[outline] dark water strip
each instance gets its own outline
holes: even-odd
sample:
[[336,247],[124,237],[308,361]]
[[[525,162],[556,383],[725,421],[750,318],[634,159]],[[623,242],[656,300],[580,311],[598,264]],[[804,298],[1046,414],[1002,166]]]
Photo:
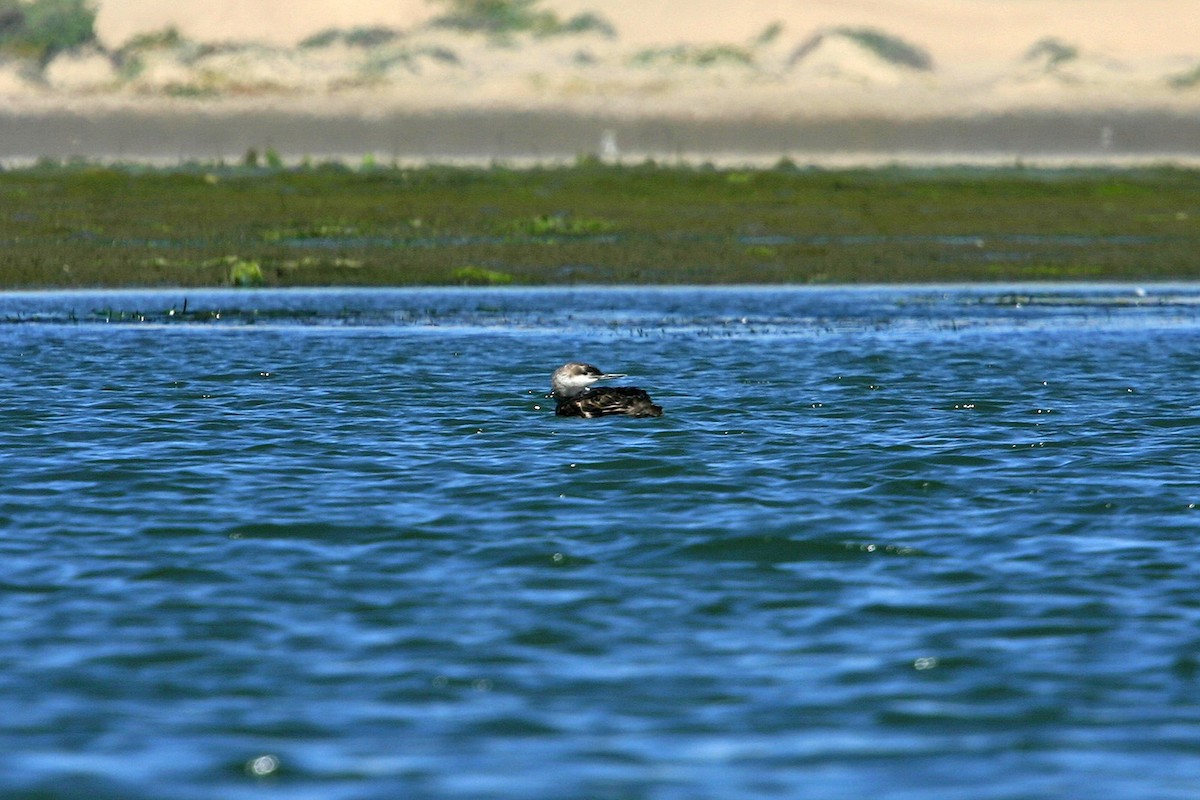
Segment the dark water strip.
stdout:
[[1096,157],[1200,155],[1200,117],[1169,112],[1016,113],[904,120],[881,115],[836,119],[785,118],[779,119],[684,120],[665,117],[626,118],[561,112],[481,111],[412,114],[396,112],[368,119],[271,111],[214,113],[199,103],[194,110],[169,114],[132,110],[86,113],[63,110],[32,114],[0,113],[0,159],[51,157],[202,160],[239,158],[250,147],[269,147],[288,157],[379,153],[398,159],[430,160],[463,158],[559,160],[596,152],[603,132],[614,131],[623,153],[662,158],[739,154],[770,157],[791,154],[899,153],[920,154],[1011,154],[1014,158],[1061,155]]
[[[1200,312],[1200,291],[1194,283],[1160,284],[1015,284],[887,287],[787,286],[736,287],[577,287],[435,288],[348,290],[107,290],[0,293],[0,326],[161,325],[331,327],[387,327],[503,331],[561,328],[564,303],[571,307],[570,324],[605,334],[622,331],[643,335],[688,334],[728,337],[806,336],[825,329],[876,331],[898,328],[936,330],[1002,325],[1013,327],[1080,325],[1091,327],[1119,327],[1153,318],[1160,324],[1191,324]],[[665,311],[653,298],[670,291],[687,299]]]

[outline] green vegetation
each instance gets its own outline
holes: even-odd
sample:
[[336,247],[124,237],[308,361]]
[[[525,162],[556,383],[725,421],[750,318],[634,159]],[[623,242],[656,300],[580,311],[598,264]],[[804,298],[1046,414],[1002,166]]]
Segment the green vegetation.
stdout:
[[161,29],[134,35],[121,48],[121,52],[132,52],[154,50],[173,49],[183,46],[187,42],[175,26],[168,26]]
[[766,26],[762,31],[751,40],[751,47],[766,47],[776,42],[783,32],[785,27],[783,23],[779,21],[774,21]]
[[827,36],[841,36],[853,41],[885,62],[897,66],[920,71],[931,71],[934,63],[927,51],[898,37],[876,29],[867,27],[837,27],[814,35],[796,50],[791,59],[792,63],[800,61],[816,49]]
[[448,7],[448,11],[432,19],[432,25],[468,33],[481,33],[500,38],[513,34],[527,33],[540,37],[574,34],[594,33],[612,38],[616,32],[609,22],[594,14],[585,12],[564,20],[552,11],[538,9],[539,0],[437,0]]
[[1184,72],[1173,76],[1168,79],[1168,83],[1174,88],[1179,89],[1189,89],[1200,86],[1200,64],[1190,70]]
[[472,265],[468,265],[454,270],[452,276],[454,282],[464,285],[504,285],[512,283],[512,276],[507,273]]
[[456,66],[461,64],[459,57],[453,50],[438,46],[404,46],[372,53],[360,71],[362,81],[366,83],[383,78],[387,71],[396,66],[402,66],[414,73],[421,73],[422,60],[448,65]]
[[768,25],[745,45],[727,44],[696,44],[646,48],[633,55],[629,62],[635,66],[654,66],[664,64],[677,67],[697,67],[701,68],[723,65],[754,67],[759,51],[770,46],[777,40],[784,30],[783,24],[777,21]]
[[0,55],[33,60],[44,66],[56,55],[97,41],[94,29],[96,14],[93,5],[85,0],[0,0]]
[[723,64],[747,66],[754,64],[754,56],[750,48],[735,45],[719,44],[711,45],[679,45],[667,47],[648,48],[635,54],[630,61],[635,65],[642,66],[665,64],[676,66],[706,67]]
[[186,40],[174,25],[162,29],[133,36],[113,54],[115,62],[118,67],[121,80],[127,82],[135,80],[145,71],[145,55],[151,52],[160,51],[182,50],[188,46],[195,50],[196,46]]
[[29,169],[0,171],[0,287],[144,286],[457,285],[604,283],[656,284],[1198,279],[1200,270],[1200,171],[1173,169],[1088,170],[960,169],[805,170],[785,161],[772,169],[731,171],[709,167],[609,166],[589,160],[570,167],[525,170],[434,167],[407,169],[376,164],[355,171],[340,164],[288,167],[256,155],[252,165],[197,164],[166,170],[46,161]]
[[316,48],[327,47],[337,44],[342,44],[355,47],[368,48],[390,44],[402,38],[402,33],[392,28],[381,26],[366,26],[347,29],[333,28],[323,30],[303,40],[299,45],[303,48]]
[[256,261],[237,260],[235,256],[230,258],[232,262],[229,269],[229,281],[231,285],[239,287],[261,287],[265,282],[261,267]]
[[574,218],[564,212],[551,215],[543,214],[516,221],[504,226],[504,232],[520,236],[547,237],[571,237],[596,235],[612,231],[614,226],[606,220],[587,218]]
[[856,42],[888,63],[922,71],[933,70],[933,60],[925,50],[898,37],[870,28],[857,28],[844,27],[836,29],[836,32]]
[[1053,69],[1070,62],[1077,60],[1079,56],[1078,48],[1052,36],[1037,41],[1025,54],[1024,60],[1028,62],[1040,62],[1048,69]]

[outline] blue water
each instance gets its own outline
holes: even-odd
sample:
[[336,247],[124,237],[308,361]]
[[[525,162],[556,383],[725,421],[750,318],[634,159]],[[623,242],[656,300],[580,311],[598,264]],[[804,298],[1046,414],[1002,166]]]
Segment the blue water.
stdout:
[[[0,294],[0,796],[40,798],[942,798],[1196,798],[1200,777],[1200,286],[854,289],[590,289]],[[663,419],[557,419],[544,395],[551,369],[573,358],[627,374],[667,410]]]

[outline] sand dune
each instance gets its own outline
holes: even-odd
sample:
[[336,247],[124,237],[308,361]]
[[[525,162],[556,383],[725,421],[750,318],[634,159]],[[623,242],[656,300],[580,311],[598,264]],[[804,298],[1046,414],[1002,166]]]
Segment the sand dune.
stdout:
[[[1191,0],[870,0],[673,0],[664,3],[633,0],[548,0],[544,5],[566,14],[595,11],[612,21],[623,41],[633,46],[680,41],[742,41],[778,20],[795,36],[806,36],[814,30],[834,26],[874,26],[921,43],[943,62],[1002,61],[1018,55],[1032,42],[1051,35],[1076,42],[1080,47],[1126,58],[1184,56],[1200,58],[1195,32],[1200,29],[1200,5]],[[419,25],[441,9],[427,0],[239,0],[100,0],[97,26],[102,39],[114,46],[139,33],[176,24],[187,36],[206,41],[251,40],[288,46],[323,28],[382,25],[408,29]]]
[[[700,122],[875,119],[914,123],[933,118],[1058,114],[1090,120],[1110,113],[1191,120],[1200,110],[1200,4],[1192,0],[1138,0],[1061,0],[743,0],[681,0],[657,3],[629,0],[544,0],[535,7],[565,20],[592,13],[611,28],[550,36],[519,33],[499,37],[448,29],[430,24],[448,5],[434,0],[182,0],[101,0],[97,20],[98,46],[59,55],[39,70],[15,61],[0,62],[0,116],[75,114],[98,116],[128,113],[209,116],[279,113],[374,121],[408,115],[527,114],[594,118],[622,124],[644,119]],[[320,31],[352,32],[373,25],[392,31],[365,42],[345,35],[311,39]]]
[[[878,114],[902,116],[1056,109],[1200,109],[1200,50],[1193,33],[1200,28],[1200,5],[1192,0],[1139,0],[1135,14],[1126,0],[1089,0],[1084,15],[1077,0],[805,0],[685,0],[657,3],[629,0],[545,0],[539,7],[567,19],[586,12],[602,17],[615,32],[540,37],[520,34],[498,38],[431,27],[429,19],[447,8],[436,0],[345,0],[334,5],[321,0],[104,0],[96,24],[102,47],[58,56],[39,75],[13,62],[0,65],[0,90],[11,109],[149,102],[169,96],[202,107],[252,105],[335,113],[457,110],[487,108],[565,111],[639,116],[648,113],[698,117]],[[300,47],[305,38],[332,27],[346,31],[365,26],[387,26],[398,36],[366,47],[339,42]],[[916,69],[850,32],[866,32],[924,54],[929,64]],[[171,28],[182,38],[122,49],[133,37]],[[1044,41],[1061,45],[1057,61],[1029,56]]]

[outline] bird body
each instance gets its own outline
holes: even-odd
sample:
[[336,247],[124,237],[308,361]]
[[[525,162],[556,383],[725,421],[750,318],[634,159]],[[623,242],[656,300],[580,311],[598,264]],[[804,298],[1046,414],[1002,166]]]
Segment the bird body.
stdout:
[[622,373],[604,373],[592,365],[578,362],[570,362],[555,370],[551,378],[552,393],[556,401],[556,416],[592,418],[613,415],[623,415],[635,417],[662,417],[662,408],[653,403],[647,391],[634,387],[591,387],[595,382],[625,377]]

